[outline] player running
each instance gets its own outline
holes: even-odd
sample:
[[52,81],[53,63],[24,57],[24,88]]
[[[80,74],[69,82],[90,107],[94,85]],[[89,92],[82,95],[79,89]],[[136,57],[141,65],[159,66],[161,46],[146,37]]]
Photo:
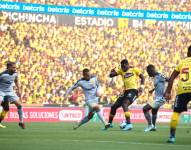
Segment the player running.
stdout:
[[[155,92],[154,99],[154,103],[152,104],[147,104],[143,107],[143,111],[146,119],[148,123],[148,127],[144,130],[145,132],[152,131],[156,131],[156,124],[157,114],[159,109],[166,101],[164,97],[165,88],[166,83],[168,80],[165,76],[160,73],[157,72],[154,65],[151,64],[147,66],[147,72],[149,76],[154,78],[153,82],[154,84],[154,88],[148,92],[151,94],[154,92]],[[151,109],[152,116],[153,117],[151,117],[149,112]]]
[[70,94],[72,90],[76,89],[77,87],[81,87],[83,90],[85,96],[85,100],[86,104],[88,107],[88,115],[83,118],[79,123],[79,124],[73,128],[74,130],[78,128],[82,125],[86,123],[93,118],[94,114],[97,113],[97,115],[101,121],[104,125],[104,126],[107,125],[107,124],[100,110],[100,107],[98,103],[99,98],[100,94],[100,88],[101,88],[99,83],[96,77],[91,75],[89,69],[88,70],[87,68],[83,70],[83,78],[79,80],[70,88],[68,90],[65,95],[66,96]]
[[[130,113],[128,107],[135,101],[138,96],[138,92],[142,93],[144,86],[144,77],[140,70],[138,68],[130,67],[127,59],[123,59],[121,62],[121,69],[120,67],[117,71],[114,69],[112,69],[109,76],[112,78],[116,76],[121,75],[122,78],[124,83],[124,93],[120,96],[118,98],[115,103],[111,106],[111,109],[109,117],[109,124],[105,126],[105,130],[113,127],[112,125],[113,119],[115,115],[118,108],[122,106],[125,115],[126,121],[126,126],[122,129],[125,131],[131,130],[133,127],[130,121]],[[139,77],[141,80],[141,86],[139,89],[138,86],[137,82]]]
[[191,99],[191,46],[189,46],[188,49],[187,53],[187,57],[180,62],[176,67],[170,77],[167,88],[165,94],[166,99],[171,99],[171,92],[174,80],[179,75],[180,78],[179,79],[177,93],[176,98],[174,103],[174,107],[173,114],[171,118],[170,127],[170,136],[168,140],[169,143],[173,143],[175,142],[175,138],[176,128],[178,124],[180,115],[183,111],[187,111],[187,105]]
[[[11,103],[15,104],[16,108],[17,106],[19,117],[19,121],[20,119],[19,126],[23,129],[25,129],[25,125],[23,121],[23,113],[22,106],[19,100],[20,95],[20,90],[18,80],[18,75],[16,71],[16,66],[15,62],[13,62],[9,61],[8,63],[7,61],[7,68],[4,72],[0,73],[0,105],[4,105],[6,99]],[[7,113],[9,109],[8,108],[8,103],[7,103],[0,115],[0,123],[3,120]],[[14,83],[17,89],[16,91],[17,93],[17,96],[13,89]],[[5,128],[7,126],[3,126],[1,123],[0,126],[1,128]]]

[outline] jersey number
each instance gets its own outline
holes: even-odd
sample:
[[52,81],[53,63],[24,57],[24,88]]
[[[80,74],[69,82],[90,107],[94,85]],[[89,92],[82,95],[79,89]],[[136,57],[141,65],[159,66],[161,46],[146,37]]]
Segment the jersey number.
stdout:
[[189,68],[183,68],[181,72],[182,76],[183,75],[185,76],[181,78],[181,81],[185,82],[189,80]]

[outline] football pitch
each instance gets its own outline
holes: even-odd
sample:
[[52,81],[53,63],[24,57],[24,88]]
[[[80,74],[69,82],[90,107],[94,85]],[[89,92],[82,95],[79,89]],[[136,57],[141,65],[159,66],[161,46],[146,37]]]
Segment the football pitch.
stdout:
[[159,124],[156,132],[152,132],[144,133],[143,131],[146,124],[138,124],[134,123],[134,127],[132,131],[121,131],[118,124],[115,124],[114,128],[107,131],[101,131],[102,125],[99,123],[93,123],[91,122],[82,127],[77,130],[72,130],[73,123],[26,123],[27,129],[23,130],[19,128],[17,123],[3,123],[8,127],[4,129],[0,129],[0,150],[182,150],[191,150],[191,125],[182,124],[178,126],[176,142],[175,144],[171,144],[165,143],[169,135],[169,129],[168,124]]

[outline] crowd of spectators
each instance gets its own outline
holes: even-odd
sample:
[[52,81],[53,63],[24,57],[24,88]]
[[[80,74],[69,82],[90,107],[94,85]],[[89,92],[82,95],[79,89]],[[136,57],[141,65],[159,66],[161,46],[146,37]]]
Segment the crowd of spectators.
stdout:
[[[94,7],[111,7],[125,9],[131,9],[150,10],[155,10],[174,11],[186,11],[190,12],[191,10],[191,0],[3,0],[6,1],[22,2],[31,3],[47,4],[56,5],[68,5],[75,6]],[[108,5],[103,5],[105,4],[102,2],[104,2]]]
[[[39,24],[20,22],[13,22],[6,18],[1,17],[0,43],[0,60],[0,71],[4,70],[5,65],[8,60],[15,61],[17,62],[20,82],[22,93],[22,102],[28,104],[71,104],[79,105],[83,104],[83,95],[79,89],[68,99],[64,99],[65,91],[82,76],[82,70],[86,67],[90,68],[91,72],[97,75],[104,89],[104,94],[100,101],[102,104],[109,104],[114,102],[123,89],[123,81],[119,78],[115,78],[115,82],[113,86],[110,85],[110,80],[108,77],[110,70],[115,67],[119,67],[120,61],[125,58],[127,58],[132,66],[140,68],[146,77],[145,89],[143,94],[139,98],[136,104],[143,104],[152,99],[152,95],[148,95],[148,90],[153,89],[152,81],[146,73],[145,69],[148,64],[154,64],[160,72],[162,72],[168,77],[181,58],[185,57],[187,48],[191,43],[191,35],[189,30],[178,25],[168,31],[155,24],[149,25],[149,27],[140,28],[126,27],[113,28],[109,27],[92,27],[70,26],[46,24]],[[172,93],[175,97],[175,88]]]

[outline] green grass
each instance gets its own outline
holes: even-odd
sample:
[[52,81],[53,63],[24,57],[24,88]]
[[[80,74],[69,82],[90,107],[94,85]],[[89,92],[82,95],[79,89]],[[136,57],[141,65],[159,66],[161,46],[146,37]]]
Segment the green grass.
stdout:
[[73,123],[27,123],[27,129],[23,130],[18,127],[17,123],[3,123],[8,126],[5,130],[0,128],[0,150],[63,150],[163,150],[191,150],[191,125],[179,125],[177,132],[177,142],[174,144],[167,144],[166,141],[169,135],[169,128],[167,124],[158,125],[158,129],[157,132],[153,132],[145,133],[143,131],[145,124],[134,124],[134,130],[127,132],[121,131],[117,125],[112,129],[108,131],[101,131],[102,126],[98,123],[89,123],[82,127],[77,130],[72,130]]

